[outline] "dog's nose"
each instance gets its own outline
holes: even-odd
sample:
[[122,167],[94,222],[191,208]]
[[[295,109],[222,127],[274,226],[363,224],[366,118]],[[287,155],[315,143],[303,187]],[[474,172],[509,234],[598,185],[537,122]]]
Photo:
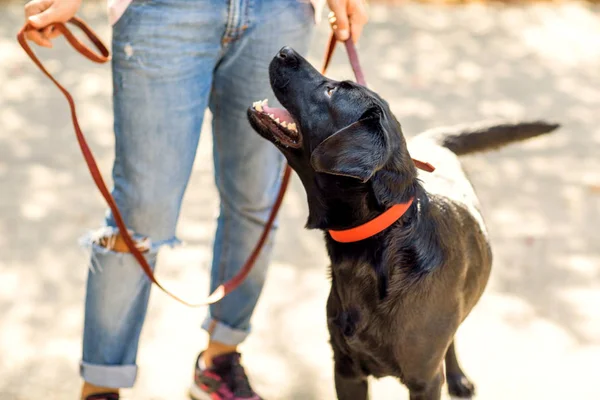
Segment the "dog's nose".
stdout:
[[277,56],[280,60],[284,61],[285,60],[289,61],[296,58],[296,54],[294,50],[290,47],[288,46],[284,46],[279,52]]

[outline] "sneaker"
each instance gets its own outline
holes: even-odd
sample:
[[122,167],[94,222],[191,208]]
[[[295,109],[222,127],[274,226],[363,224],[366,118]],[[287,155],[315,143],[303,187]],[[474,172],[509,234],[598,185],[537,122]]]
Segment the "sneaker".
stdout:
[[213,359],[213,366],[206,368],[201,368],[201,362],[202,352],[198,357],[195,367],[194,381],[189,392],[191,398],[195,400],[262,400],[253,390],[250,385],[244,369],[240,363],[240,359],[241,355],[236,352],[221,355]]
[[119,400],[119,394],[113,393],[104,393],[102,394],[94,394],[86,397],[86,400]]

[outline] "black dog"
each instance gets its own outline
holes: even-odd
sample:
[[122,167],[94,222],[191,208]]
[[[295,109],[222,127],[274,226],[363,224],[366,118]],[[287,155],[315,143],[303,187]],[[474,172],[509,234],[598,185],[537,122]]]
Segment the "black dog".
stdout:
[[[277,146],[297,173],[306,190],[309,208],[307,228],[324,230],[331,266],[332,287],[327,305],[328,324],[335,363],[335,383],[338,399],[368,399],[367,376],[395,376],[410,389],[410,399],[439,399],[444,379],[444,360],[450,395],[469,398],[475,390],[459,366],[453,344],[455,332],[482,295],[490,273],[492,257],[483,220],[479,211],[476,196],[456,156],[484,150],[553,131],[558,126],[540,122],[492,125],[475,128],[430,131],[416,137],[410,144],[410,154],[399,124],[390,111],[388,104],[373,92],[355,83],[333,81],[318,73],[309,63],[290,48],[283,48],[270,64],[270,78],[273,91],[286,110],[270,108],[265,101],[255,103],[248,111],[249,122],[257,132]],[[406,205],[407,211],[386,229],[365,239],[349,243],[335,241],[331,232],[353,228],[372,220],[397,204]],[[435,172],[418,174],[410,155],[425,158],[437,168]]]

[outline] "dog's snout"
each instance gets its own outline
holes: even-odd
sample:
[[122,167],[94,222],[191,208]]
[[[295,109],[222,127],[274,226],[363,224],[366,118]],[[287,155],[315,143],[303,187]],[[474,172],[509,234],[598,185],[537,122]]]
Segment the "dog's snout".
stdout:
[[286,46],[281,49],[277,55],[277,58],[281,61],[288,62],[293,61],[291,62],[297,61],[297,57],[296,53],[291,47],[287,46]]
[[278,56],[281,59],[285,59],[292,55],[294,51],[291,47],[287,46],[285,46],[279,51]]

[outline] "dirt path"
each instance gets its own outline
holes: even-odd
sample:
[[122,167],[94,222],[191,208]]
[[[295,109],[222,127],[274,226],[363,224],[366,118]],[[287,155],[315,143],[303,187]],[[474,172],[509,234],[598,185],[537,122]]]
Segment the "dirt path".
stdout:
[[[484,209],[496,252],[492,280],[480,304],[458,333],[458,351],[467,372],[478,385],[480,399],[599,399],[597,361],[600,357],[600,99],[600,7],[578,2],[552,7],[546,4],[521,7],[471,5],[459,8],[414,4],[391,8],[372,6],[371,21],[359,50],[369,85],[390,102],[408,137],[425,128],[490,118],[548,118],[564,124],[554,136],[464,160]],[[30,64],[13,39],[22,21],[21,4],[7,3],[0,8],[0,400],[75,399],[79,384],[78,369],[87,255],[77,245],[78,236],[101,223],[104,207],[85,169],[71,129],[67,107],[59,92]],[[306,209],[303,190],[296,180],[285,202],[274,262],[254,320],[254,333],[244,346],[245,362],[258,390],[268,399],[333,399],[331,360],[324,319],[324,303],[327,295],[326,260],[320,233],[303,230]],[[185,399],[193,358],[206,339],[199,327],[202,311],[187,309],[154,291],[141,345],[139,381],[128,399]],[[188,297],[205,295],[217,199],[212,180],[210,132],[205,130],[190,187],[187,193],[179,233],[187,246],[163,253],[159,273],[166,284]],[[52,51],[39,51],[60,78],[76,94],[83,127],[108,178],[113,145],[109,67],[86,63],[62,44]],[[373,399],[407,398],[406,391],[388,378],[372,385]],[[103,7],[92,3],[81,13],[108,41],[109,33]],[[331,76],[352,78],[341,48],[331,70]],[[320,64],[327,26],[322,23],[311,53],[311,60]]]

